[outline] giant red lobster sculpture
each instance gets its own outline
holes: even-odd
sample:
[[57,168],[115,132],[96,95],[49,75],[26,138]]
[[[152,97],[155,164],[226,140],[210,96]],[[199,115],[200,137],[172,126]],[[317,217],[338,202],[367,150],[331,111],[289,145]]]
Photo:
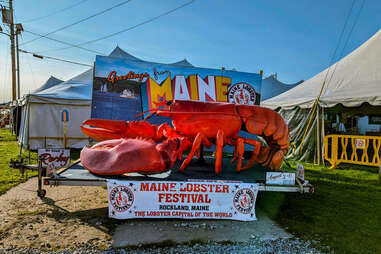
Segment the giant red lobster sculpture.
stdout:
[[[192,149],[182,164],[180,170],[184,170],[189,164],[195,154],[200,155],[201,144],[209,148],[213,142],[216,146],[215,157],[215,171],[217,175],[221,170],[223,146],[227,144],[235,146],[234,156],[231,162],[237,161],[237,171],[249,168],[256,162],[275,170],[280,168],[284,156],[289,148],[289,134],[287,125],[281,116],[273,110],[253,105],[242,105],[230,103],[173,100],[161,103],[164,108],[157,108],[148,111],[158,115],[172,118],[173,129],[168,124],[152,125],[145,121],[134,121],[130,122],[122,121],[95,119],[89,119],[82,124],[81,129],[88,136],[100,142],[92,147],[85,147],[81,153],[81,163],[93,173],[106,175],[121,174],[129,172],[157,173],[170,169],[177,158],[181,158],[183,150]],[[263,147],[259,141],[238,136],[239,130],[244,130],[262,137],[268,145]],[[242,159],[244,151],[244,144],[254,145],[254,150],[246,166],[242,167]]]

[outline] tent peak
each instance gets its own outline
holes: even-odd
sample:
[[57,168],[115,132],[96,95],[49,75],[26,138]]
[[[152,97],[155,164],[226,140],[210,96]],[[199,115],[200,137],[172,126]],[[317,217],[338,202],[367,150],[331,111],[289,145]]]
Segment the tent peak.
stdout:
[[122,49],[117,45],[113,51],[109,54],[109,57],[120,58],[126,59],[134,61],[142,61],[142,60],[128,53]]

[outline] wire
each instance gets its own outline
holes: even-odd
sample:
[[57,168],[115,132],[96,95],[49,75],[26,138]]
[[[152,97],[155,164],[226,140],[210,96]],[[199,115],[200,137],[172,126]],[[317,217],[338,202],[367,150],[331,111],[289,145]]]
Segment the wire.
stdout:
[[[318,105],[320,98],[325,86],[328,73],[332,65],[330,65],[328,69],[319,94],[316,99],[314,104],[313,109],[311,114],[306,128],[302,138],[301,145],[300,153],[302,153],[302,146],[303,144],[310,125],[314,114]],[[351,35],[354,28],[357,23],[359,17],[365,3],[365,0],[363,0],[362,4],[357,16],[356,17],[346,41],[341,53],[341,57],[342,55]],[[349,19],[350,14],[352,10],[353,6],[355,0],[353,0],[352,5],[341,34],[340,39],[338,43],[339,44],[342,38],[343,32]],[[335,67],[334,71],[328,83],[330,82],[336,69],[338,65],[338,62]],[[335,54],[338,47],[337,45],[335,52]]]
[[112,10],[113,9],[117,7],[119,7],[132,1],[133,0],[127,0],[101,11],[87,17],[70,24],[62,27],[50,32],[40,36],[41,37],[35,38],[24,43],[21,45],[25,45],[35,41],[39,39],[52,34],[63,30],[78,24],[83,22],[100,15]]
[[[326,81],[331,68],[336,55],[336,53],[339,47],[343,37],[345,31],[351,14],[355,3],[355,0],[353,0],[351,6],[351,7],[348,13],[346,18],[345,23],[342,30],[338,41],[334,52],[329,63],[329,66],[324,79],[323,83],[327,82]],[[322,89],[323,90],[324,86]]]
[[43,59],[44,58],[55,60],[68,63],[79,65],[91,67],[93,67],[92,65],[76,62],[68,60],[62,59],[57,58],[48,56],[39,55],[35,53],[20,49],[19,50],[20,52],[28,54],[32,54],[35,57]]
[[77,6],[89,0],[84,0],[77,2],[77,3],[64,8],[51,13],[47,15],[42,16],[25,21],[21,22],[23,23],[27,23],[32,22],[46,18],[57,14],[64,11],[68,10]]
[[[349,41],[349,39],[358,21],[360,14],[361,13],[364,6],[366,0],[363,0],[362,4],[353,24],[347,38],[345,43],[340,54],[339,60],[340,59],[341,59],[344,53],[344,51]],[[339,65],[340,62],[338,62],[335,66],[334,70],[328,82],[327,83],[327,90],[329,85],[333,77],[338,65]]]
[[[57,42],[62,44],[69,45],[71,49],[72,48],[75,47],[89,52],[103,55],[103,53],[98,51],[93,50],[81,47],[74,44],[73,44],[59,40],[48,37],[37,33],[26,30],[23,31],[34,35],[43,37],[49,40]],[[50,49],[49,51],[51,51]],[[45,50],[44,52],[46,52]]]
[[[88,41],[68,47],[55,49],[54,51],[65,50],[65,49],[69,49],[73,47],[77,47],[85,45],[109,38],[120,34],[131,30],[156,20],[162,17],[170,14],[195,2],[195,0],[192,0],[182,5],[163,13],[159,15],[142,22],[135,25],[119,31],[110,34],[93,40]],[[46,51],[42,51],[45,52],[52,51],[54,50],[48,50]]]

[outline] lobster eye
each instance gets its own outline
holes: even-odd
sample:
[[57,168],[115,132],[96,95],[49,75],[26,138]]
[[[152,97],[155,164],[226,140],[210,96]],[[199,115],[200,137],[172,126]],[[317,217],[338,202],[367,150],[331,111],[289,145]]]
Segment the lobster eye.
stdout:
[[170,100],[166,102],[166,105],[169,106],[172,104],[172,101]]

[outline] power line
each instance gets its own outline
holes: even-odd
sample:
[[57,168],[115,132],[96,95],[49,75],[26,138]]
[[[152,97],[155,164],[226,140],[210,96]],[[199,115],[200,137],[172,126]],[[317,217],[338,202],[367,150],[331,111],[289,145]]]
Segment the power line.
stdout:
[[324,83],[326,82],[327,78],[333,63],[336,55],[337,50],[338,50],[340,45],[345,31],[351,14],[355,3],[355,0],[352,0],[352,3],[350,9],[348,13],[342,30],[337,44],[334,52],[329,63],[329,66],[324,79]]
[[[331,67],[331,64],[328,69],[321,87],[320,92],[317,97],[314,103],[307,126],[304,132],[300,146],[302,147],[304,140],[309,128],[311,122],[317,107],[318,107],[319,101],[326,84],[328,73]],[[353,25],[352,26],[346,41],[342,50],[341,55],[342,55],[351,35],[354,28],[357,23],[359,17],[365,3],[365,0],[363,0],[361,7],[356,17]],[[345,22],[343,29],[344,30],[346,26],[349,19],[350,13],[351,15],[352,10],[355,0],[353,0],[350,11]],[[331,76],[328,82],[327,82],[328,84],[331,80],[338,65],[338,63],[337,63]],[[343,32],[342,30],[342,32],[338,44],[340,44],[342,38]],[[335,52],[335,54],[338,47],[338,46],[337,45]],[[302,149],[299,151],[302,152]]]
[[[103,55],[103,53],[98,51],[93,50],[81,47],[74,44],[73,44],[59,40],[45,36],[37,33],[26,30],[23,31],[32,34],[36,36],[40,36],[52,41],[54,41],[65,45],[69,45],[71,49],[72,48],[75,47],[89,52],[98,54]],[[49,51],[51,51],[50,49]]]
[[[348,43],[352,33],[358,21],[360,15],[364,6],[366,0],[363,0],[362,4],[360,8],[359,12],[358,12],[353,24],[347,38],[340,54],[340,57],[338,58],[342,58],[345,49]],[[338,65],[339,65],[340,62],[338,62],[335,66],[335,67],[331,76],[328,82],[327,83],[327,90],[329,85],[333,77]]]
[[[92,43],[112,37],[131,30],[136,28],[138,27],[154,21],[162,17],[170,14],[195,2],[195,0],[191,0],[191,1],[172,9],[159,15],[142,22],[135,25],[119,31],[110,34],[93,40],[88,41],[68,47],[55,49],[54,51],[65,50],[65,49],[69,49],[73,47],[78,47]],[[45,52],[52,51],[54,50],[48,50],[46,51],[42,51]]]
[[44,34],[44,35],[33,39],[26,42],[21,45],[24,45],[30,43],[44,37],[52,34],[63,30],[78,24],[83,22],[100,15],[112,10],[113,9],[121,6],[128,3],[129,2],[133,0],[127,0],[120,3],[106,9],[96,13],[87,17],[70,24],[57,29],[48,33]]
[[64,11],[68,10],[77,6],[89,0],[83,0],[78,2],[77,3],[64,8],[51,13],[46,15],[35,18],[25,21],[21,22],[23,23],[27,23],[32,22],[43,19],[49,17],[50,17]]
[[46,58],[46,59],[50,59],[63,62],[79,65],[91,67],[93,67],[92,65],[81,63],[69,60],[62,59],[48,56],[39,55],[35,53],[20,49],[19,50],[20,52],[28,54],[32,54],[33,56],[41,59]]

